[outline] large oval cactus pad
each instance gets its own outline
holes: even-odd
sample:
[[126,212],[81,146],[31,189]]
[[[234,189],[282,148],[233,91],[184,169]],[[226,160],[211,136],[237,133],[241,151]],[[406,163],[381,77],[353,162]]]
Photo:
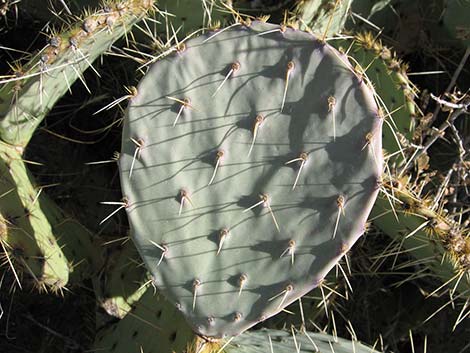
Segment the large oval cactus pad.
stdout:
[[354,71],[344,55],[306,32],[254,21],[248,26],[241,24],[193,39],[180,46],[177,53],[154,64],[138,86],[138,92],[129,105],[124,127],[120,167],[122,186],[134,241],[160,289],[181,311],[198,335],[216,338],[234,336],[272,315],[316,286],[360,236],[377,194],[382,167],[381,144],[382,119],[370,88]]

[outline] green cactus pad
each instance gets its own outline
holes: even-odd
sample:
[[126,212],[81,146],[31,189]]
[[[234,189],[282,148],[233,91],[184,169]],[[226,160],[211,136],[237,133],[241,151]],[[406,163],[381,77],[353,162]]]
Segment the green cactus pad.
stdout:
[[108,6],[90,15],[69,30],[51,37],[49,44],[42,50],[24,67],[14,72],[11,79],[5,80],[6,84],[0,89],[0,138],[11,145],[26,146],[38,125],[57,101],[69,90],[72,83],[78,78],[83,79],[81,75],[91,64],[96,58],[105,53],[111,45],[130,29],[138,20],[142,18],[153,5],[153,0],[127,0],[114,3],[113,6]]
[[0,171],[2,180],[0,184],[0,207],[1,221],[5,226],[5,231],[1,234],[2,250],[7,252],[11,261],[10,265],[21,278],[25,277],[32,278],[42,287],[62,288],[69,280],[69,266],[53,232],[51,225],[48,221],[41,207],[40,190],[32,184],[32,178],[25,165],[18,151],[0,142]]
[[2,229],[0,237],[3,246],[2,250],[8,252],[11,263],[19,278],[32,278],[37,286],[42,289],[60,290],[72,279],[77,281],[96,273],[101,264],[100,251],[94,246],[92,236],[83,226],[69,218],[49,199],[43,190],[35,185],[34,179],[27,169],[20,151],[0,142],[0,171],[1,175],[0,192],[0,222]]
[[181,311],[197,334],[218,338],[237,335],[257,323],[271,316],[316,286],[364,231],[365,223],[378,192],[377,183],[382,170],[381,141],[382,120],[371,90],[348,63],[346,56],[307,33],[280,26],[256,22],[230,28],[196,38],[180,45],[176,54],[155,64],[140,83],[137,96],[131,101],[125,121],[122,152],[120,161],[121,181],[134,240],[158,287]]
[[[183,33],[202,28],[210,28],[226,21],[226,19],[231,18],[231,15],[223,5],[224,4],[229,4],[231,1],[223,0],[180,0],[176,1],[172,0],[160,0],[158,4],[159,9],[168,13],[169,15],[167,19],[168,25],[171,24],[175,30],[181,27]],[[163,29],[167,24],[162,22],[162,25],[158,28]],[[172,35],[171,26],[169,29],[170,36]]]
[[144,293],[146,289],[144,284],[147,278],[147,274],[144,267],[138,265],[141,261],[138,253],[131,240],[108,252],[106,267],[103,271],[104,281],[99,278],[94,278],[94,287],[99,301],[104,309],[109,315],[122,318],[132,309],[132,305],[139,300]]
[[93,351],[107,353],[139,353],[143,352],[148,353],[162,353],[183,352],[187,345],[191,343],[195,337],[191,330],[187,325],[183,317],[179,314],[177,309],[163,298],[155,294],[153,288],[149,287],[137,302],[133,304],[132,308],[123,319],[110,326],[105,324],[98,332],[94,344]]
[[154,294],[153,289],[149,287],[145,293],[129,312],[125,318],[111,325],[104,325],[98,332],[93,347],[93,351],[119,353],[199,353],[260,353],[271,352],[271,346],[274,352],[307,352],[364,353],[379,353],[379,351],[354,340],[348,340],[322,333],[302,332],[295,332],[295,340],[292,332],[278,330],[264,329],[245,333],[230,340],[214,343],[203,340],[194,335],[179,312],[161,296]]
[[314,352],[355,353],[379,353],[380,351],[372,347],[367,346],[356,340],[348,340],[326,334],[319,333],[305,332],[294,333],[286,331],[262,329],[258,331],[248,332],[235,338],[231,343],[224,351],[226,353],[250,353],[273,352],[286,352],[309,353]]
[[458,297],[468,298],[470,291],[470,238],[469,231],[445,215],[431,209],[429,200],[425,200],[415,195],[400,183],[392,183],[400,186],[392,188],[390,184],[386,182],[385,187],[394,193],[394,199],[381,194],[377,199],[371,214],[374,219],[374,224],[398,243],[434,274],[436,278],[446,284],[443,290],[458,291]]
[[295,17],[299,22],[299,27],[304,30],[308,29],[317,35],[322,36],[324,35],[328,37],[341,32],[345,24],[352,1],[353,0],[344,0],[340,1],[332,0],[300,0],[294,11]]

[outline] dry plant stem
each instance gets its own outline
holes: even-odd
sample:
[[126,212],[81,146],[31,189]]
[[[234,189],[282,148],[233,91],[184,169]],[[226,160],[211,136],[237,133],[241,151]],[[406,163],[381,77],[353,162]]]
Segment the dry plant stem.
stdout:
[[466,153],[467,152],[464,146],[464,143],[461,137],[457,128],[453,124],[449,124],[449,126],[454,136],[454,140],[457,145],[458,145],[459,153],[459,158],[461,163],[463,163],[463,157]]
[[433,136],[430,137],[422,149],[421,149],[411,157],[405,165],[398,170],[398,175],[401,175],[413,167],[413,162],[417,160],[421,156],[439,139],[449,126],[453,124],[456,119],[463,114],[467,113],[466,108],[462,108],[453,111],[447,120],[441,124],[438,130],[434,132]]
[[24,316],[24,317],[32,322],[39,327],[43,329],[53,335],[66,342],[72,347],[75,349],[83,348],[79,343],[72,339],[68,337],[61,334],[55,330],[54,330],[48,326],[41,323],[35,319],[34,318],[31,314],[28,314]]
[[[463,57],[462,58],[460,63],[451,79],[451,80],[444,93],[448,93],[454,86],[456,82],[458,77],[463,69],[470,55],[470,47],[467,47]],[[431,125],[435,120],[440,111],[440,105],[438,105],[433,113],[433,115],[429,123]]]
[[450,168],[446,175],[446,176],[444,180],[441,184],[437,192],[436,192],[433,204],[431,208],[432,211],[436,210],[443,195],[446,189],[449,184],[449,182],[454,171],[454,168]]

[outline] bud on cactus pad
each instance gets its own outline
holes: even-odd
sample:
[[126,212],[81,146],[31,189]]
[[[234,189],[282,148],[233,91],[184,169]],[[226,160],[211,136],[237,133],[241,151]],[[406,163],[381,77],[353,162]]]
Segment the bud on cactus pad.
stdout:
[[179,44],[175,54],[156,63],[139,84],[138,92],[129,105],[124,127],[120,171],[125,203],[134,240],[158,287],[179,308],[197,334],[212,338],[234,336],[274,314],[316,286],[364,231],[365,223],[378,192],[378,180],[382,170],[381,141],[382,118],[374,98],[374,92],[348,62],[347,57],[310,34],[282,26],[254,22],[235,25]]

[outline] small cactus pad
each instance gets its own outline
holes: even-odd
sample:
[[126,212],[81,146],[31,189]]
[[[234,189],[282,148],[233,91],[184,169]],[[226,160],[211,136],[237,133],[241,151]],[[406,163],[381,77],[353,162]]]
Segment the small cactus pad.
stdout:
[[302,0],[298,2],[294,11],[295,16],[294,19],[300,20],[299,23],[301,29],[308,29],[317,35],[322,35],[331,36],[342,31],[349,13],[349,10],[351,6],[352,0],[333,1]]
[[112,324],[106,324],[98,331],[93,348],[93,352],[112,353],[166,353],[185,352],[186,346],[192,343],[195,339],[194,335],[182,317],[174,306],[159,295],[155,295],[154,291],[152,287],[147,288],[143,288],[144,293],[137,301],[133,303],[126,316]]
[[103,308],[109,315],[121,318],[125,317],[132,308],[133,304],[138,301],[145,292],[146,288],[144,284],[147,278],[146,272],[143,266],[138,266],[140,259],[134,245],[130,240],[122,244],[108,252],[106,265],[103,271],[104,281],[97,277],[93,278],[94,282],[94,288],[100,303]]
[[230,4],[230,1],[224,0],[212,0],[208,1],[192,0],[180,0],[176,1],[172,0],[160,0],[158,3],[158,8],[166,13],[170,14],[165,21],[160,19],[161,24],[160,29],[163,33],[167,30],[171,31],[170,22],[175,31],[177,31],[181,28],[183,33],[187,33],[192,30],[196,30],[207,27],[210,28],[213,26],[226,22],[226,19],[231,17],[224,4]]
[[154,64],[139,85],[137,96],[132,99],[125,120],[120,168],[125,204],[135,242],[158,287],[182,312],[197,334],[215,338],[234,336],[274,314],[316,286],[364,231],[365,223],[378,192],[377,183],[382,170],[381,139],[382,118],[375,102],[373,92],[353,69],[345,56],[310,34],[283,26],[254,22],[240,24],[181,43],[174,54]]

